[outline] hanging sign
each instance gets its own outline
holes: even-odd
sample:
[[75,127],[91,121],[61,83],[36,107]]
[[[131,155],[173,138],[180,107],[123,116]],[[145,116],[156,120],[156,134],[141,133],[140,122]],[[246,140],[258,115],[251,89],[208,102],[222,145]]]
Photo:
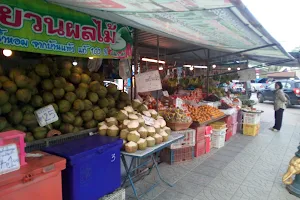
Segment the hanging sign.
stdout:
[[8,173],[20,169],[20,165],[19,156],[18,150],[16,144],[11,144],[4,146],[0,146],[0,175]]
[[88,57],[103,58],[107,59],[112,58],[130,58],[132,55],[133,35],[132,37],[133,29],[110,21],[92,17],[86,14],[79,12],[53,4],[47,2],[43,0],[31,0],[29,4],[27,0],[2,0],[0,4],[0,48],[48,54],[62,55],[76,57]]
[[138,74],[135,76],[136,82],[137,91],[140,92],[146,92],[160,90],[162,89],[162,87],[160,75],[158,70],[153,70],[155,71],[151,71]]
[[53,106],[52,105],[48,105],[35,111],[35,114],[38,122],[41,127],[45,126],[54,122],[58,121],[58,116]]

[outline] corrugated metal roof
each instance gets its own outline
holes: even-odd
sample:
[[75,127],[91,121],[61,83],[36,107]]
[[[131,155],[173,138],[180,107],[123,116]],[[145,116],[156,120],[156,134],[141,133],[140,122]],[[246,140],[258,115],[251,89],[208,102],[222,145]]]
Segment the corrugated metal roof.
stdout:
[[[257,60],[271,61],[293,59],[281,46],[259,23],[247,9],[240,0],[138,0],[49,0],[51,2],[99,17],[137,28],[152,33],[160,35],[164,37],[180,40],[189,43],[221,52],[225,51],[236,52],[257,47],[264,46],[268,44],[275,44],[278,46],[257,49],[243,54]],[[171,43],[168,39],[162,38],[161,44],[162,48],[171,49],[179,49],[192,48],[181,44],[175,43]],[[156,40],[148,35],[142,35],[150,46],[156,46]]]

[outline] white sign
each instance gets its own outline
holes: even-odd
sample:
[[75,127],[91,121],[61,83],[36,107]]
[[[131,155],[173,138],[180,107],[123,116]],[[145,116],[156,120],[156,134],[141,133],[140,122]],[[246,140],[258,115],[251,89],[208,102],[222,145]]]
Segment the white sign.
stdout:
[[168,97],[169,97],[169,95],[168,91],[162,91],[163,95],[163,96]]
[[154,125],[154,119],[151,117],[149,117],[142,115],[143,119],[145,120],[145,124],[149,126],[150,126]]
[[146,92],[160,90],[162,89],[161,79],[158,70],[154,70],[156,71],[151,71],[143,73],[137,74],[135,77],[136,82],[137,92]]
[[182,99],[178,98],[176,98],[176,108],[184,109],[183,108],[184,101]]
[[242,81],[247,81],[254,80],[256,79],[256,75],[255,68],[250,68],[250,69],[239,71],[238,72],[239,80]]
[[53,106],[52,105],[48,105],[35,111],[35,114],[38,122],[41,127],[42,127],[57,121],[59,119],[57,114]]
[[0,148],[0,175],[8,173],[20,169],[20,165],[19,156],[18,150],[16,144],[8,144],[10,145],[2,146]]

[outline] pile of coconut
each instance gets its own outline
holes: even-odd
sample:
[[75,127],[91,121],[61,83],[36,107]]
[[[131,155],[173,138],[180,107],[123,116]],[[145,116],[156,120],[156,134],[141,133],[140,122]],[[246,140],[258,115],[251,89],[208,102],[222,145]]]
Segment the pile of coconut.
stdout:
[[[162,143],[168,141],[168,137],[171,133],[171,129],[166,126],[166,121],[154,110],[148,110],[147,106],[143,104],[137,99],[132,101],[132,106],[128,106],[118,112],[118,114],[114,117],[107,118],[102,122],[98,124],[98,128],[99,134],[104,136],[119,137],[123,140],[123,146],[126,152],[133,153],[139,150],[144,150],[148,147],[152,147]],[[144,120],[143,115],[154,119],[154,124],[151,126],[146,125]]]

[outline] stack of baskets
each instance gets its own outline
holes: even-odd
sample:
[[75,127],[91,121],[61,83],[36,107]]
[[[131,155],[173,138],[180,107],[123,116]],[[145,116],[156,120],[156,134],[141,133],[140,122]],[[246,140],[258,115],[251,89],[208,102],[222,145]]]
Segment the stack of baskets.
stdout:
[[259,133],[260,127],[260,117],[261,113],[244,112],[243,115],[243,134],[246,135],[251,136],[255,136]]

